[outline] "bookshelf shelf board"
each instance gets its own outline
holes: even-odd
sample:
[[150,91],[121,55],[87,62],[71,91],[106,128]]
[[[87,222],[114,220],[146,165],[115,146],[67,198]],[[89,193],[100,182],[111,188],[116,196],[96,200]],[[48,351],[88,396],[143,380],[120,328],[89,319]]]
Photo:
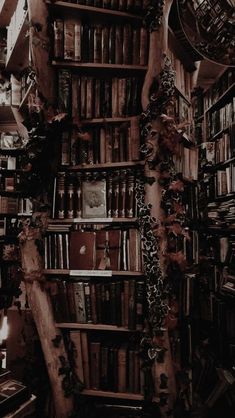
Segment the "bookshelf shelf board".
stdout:
[[126,117],[122,117],[104,118],[100,118],[86,119],[82,120],[82,124],[90,125],[93,124],[100,124],[113,123],[117,123],[128,122],[134,117],[128,116]]
[[232,97],[235,91],[235,82],[229,86],[227,90],[218,98],[218,100],[206,109],[205,113],[212,112],[210,111],[216,110],[222,107],[225,101],[231,97]]
[[144,274],[143,272],[133,271],[123,271],[101,270],[79,270],[57,269],[45,269],[44,268],[43,273],[47,275],[66,275],[72,277],[77,277],[75,276],[82,277],[103,277],[122,276],[143,276]]
[[191,104],[189,98],[185,96],[185,94],[180,90],[182,89],[180,89],[176,86],[175,85],[175,90],[176,94],[178,94],[186,101],[189,106],[191,106]]
[[57,225],[64,224],[84,224],[86,223],[91,224],[120,223],[133,223],[137,222],[137,217],[132,217],[134,218],[84,218],[64,219],[49,219],[48,224],[59,224]]
[[119,168],[125,168],[138,166],[142,166],[145,164],[144,161],[126,161],[122,162],[97,164],[86,164],[82,165],[70,166],[67,168],[71,171],[86,170],[106,169]]
[[208,141],[214,141],[221,137],[223,134],[224,133],[228,131],[229,129],[229,127],[227,127],[219,131],[214,135],[210,138],[209,137]]
[[34,84],[35,83],[31,82],[23,98],[22,99],[18,109],[21,110],[26,103],[29,95],[32,91]]
[[62,1],[58,1],[55,3],[48,0],[45,2],[49,5],[53,5],[53,8],[62,9],[60,10],[64,12],[67,11],[72,11],[70,12],[75,13],[77,12],[82,15],[93,14],[97,16],[97,14],[102,16],[107,17],[109,16],[113,18],[126,19],[136,20],[141,22],[143,18],[139,15],[133,14],[127,12],[96,7],[76,4],[72,4],[67,2]]
[[235,162],[235,157],[233,157],[223,162],[218,163],[207,167],[208,166],[203,167],[203,171],[208,172],[212,172],[216,171],[221,168],[225,167],[230,164],[234,162]]
[[131,71],[141,71],[145,72],[146,71],[148,67],[147,66],[135,65],[117,64],[93,63],[89,63],[65,61],[57,61],[53,60],[51,64],[55,67],[59,67],[64,68],[64,67],[78,69],[95,70],[99,69],[104,70],[118,71],[116,70],[126,71],[130,70]]
[[215,200],[218,201],[228,200],[232,198],[235,198],[235,192],[227,194],[226,195],[216,196]]
[[60,328],[71,329],[81,329],[106,331],[125,332],[137,332],[134,330],[130,330],[126,328],[112,325],[101,324],[85,323],[68,323],[64,322],[66,323],[55,323],[56,327]]
[[[28,13],[26,12],[19,27],[18,34],[16,38],[15,44],[12,45],[9,56],[8,57],[6,63],[6,70],[9,71],[23,70],[28,64],[29,60],[29,37],[27,36],[27,32],[29,27],[28,22]],[[19,53],[20,50],[20,55]]]
[[111,392],[105,391],[96,390],[88,389],[84,389],[81,394],[90,396],[105,397],[120,399],[137,400],[142,400],[144,399],[143,395],[139,394],[129,393]]

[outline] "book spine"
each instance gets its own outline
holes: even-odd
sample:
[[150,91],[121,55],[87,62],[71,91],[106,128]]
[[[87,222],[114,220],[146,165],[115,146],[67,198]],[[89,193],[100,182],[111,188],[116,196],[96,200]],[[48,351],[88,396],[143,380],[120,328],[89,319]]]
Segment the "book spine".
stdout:
[[109,27],[106,26],[102,28],[102,63],[109,63]]
[[89,389],[90,387],[90,370],[88,345],[88,341],[87,334],[85,331],[81,331],[81,338],[82,356],[83,363],[84,379],[84,383],[86,388]]
[[69,282],[67,284],[68,305],[69,307],[69,313],[71,322],[76,322],[76,310],[74,298],[74,290],[73,283]]
[[77,175],[75,187],[75,210],[76,216],[77,218],[81,218],[82,214],[82,180],[81,173],[77,173]]
[[109,385],[108,382],[108,364],[109,350],[107,346],[102,346],[101,349],[101,371],[100,382],[100,386],[102,390],[108,390]]
[[67,180],[68,180],[67,184],[67,188],[66,192],[67,202],[66,206],[67,210],[67,218],[69,219],[73,219],[74,217],[74,185],[73,178],[72,176],[68,176]]
[[58,180],[57,185],[58,183],[57,194],[57,210],[58,218],[60,219],[64,219],[65,217],[65,172],[59,172],[58,175]]
[[121,173],[120,179],[119,196],[119,205],[118,216],[122,218],[124,218],[126,213],[126,172],[124,169]]
[[112,117],[117,117],[119,116],[118,93],[118,78],[113,78],[112,81]]
[[134,352],[134,393],[140,393],[140,361],[139,352],[140,351],[136,350]]
[[73,21],[69,20],[65,20],[64,25],[64,59],[67,60],[74,60],[75,56],[75,24]]
[[134,180],[135,178],[132,172],[128,170],[127,177],[126,198],[126,217],[130,218],[134,216],[134,186],[135,182]]
[[102,27],[103,26],[99,25],[95,27],[94,34],[94,62],[97,63],[101,63],[102,61]]
[[115,126],[113,129],[113,135],[112,154],[112,162],[116,162],[120,161],[120,152],[119,154],[120,148],[120,130],[118,126]]
[[131,146],[131,160],[134,161],[138,161],[140,157],[140,134],[139,121],[138,117],[132,117],[131,120],[130,128]]
[[89,282],[85,282],[84,285],[84,294],[85,302],[86,318],[86,322],[88,323],[92,323],[92,315],[91,298],[91,291]]
[[73,283],[74,289],[74,297],[76,309],[76,319],[78,323],[86,323],[87,318],[86,317],[85,297],[84,290],[84,283],[82,282],[75,282],[77,283]]
[[130,281],[126,280],[124,282],[124,327],[127,328],[128,328],[129,324],[129,282]]
[[100,342],[91,342],[90,345],[90,366],[92,371],[91,376],[90,386],[92,389],[99,390],[100,388],[100,368],[101,346]]
[[121,346],[118,351],[118,392],[125,393],[127,390],[126,371],[127,367],[127,351],[125,346]]
[[112,144],[112,134],[111,127],[109,126],[107,126],[105,130],[105,162],[112,162],[112,153],[113,149]]
[[122,47],[123,43],[123,27],[120,25],[116,25],[116,31],[115,29],[116,34],[115,41],[115,64],[122,64],[123,62],[123,51]]
[[137,331],[141,331],[143,330],[144,316],[144,310],[145,290],[145,286],[144,282],[137,282],[136,285],[136,329]]
[[107,176],[107,216],[108,218],[112,217],[112,206],[113,188],[113,179],[111,173],[108,173]]
[[57,19],[53,22],[54,36],[54,58],[57,59],[63,59],[64,57],[64,25],[63,20],[59,19]]
[[141,26],[140,33],[140,54],[139,52],[140,60],[140,65],[145,66],[143,65],[147,65],[148,55],[148,34],[146,29],[142,27]]
[[140,29],[138,28],[133,28],[132,36],[133,34],[132,43],[133,47],[132,54],[132,64],[135,65],[140,65]]
[[109,44],[109,62],[110,64],[114,64],[115,62],[115,48],[116,40],[115,25],[113,25],[110,27]]
[[93,282],[91,285],[91,291],[90,289],[91,297],[91,313],[92,321],[95,325],[98,321],[97,310],[97,298],[95,285]]
[[65,112],[69,114],[70,116],[71,112],[71,100],[72,96],[71,91],[71,86],[72,82],[71,73],[69,70],[64,70],[64,69],[58,71],[58,107],[61,112]]
[[95,43],[95,37],[96,35],[95,28],[94,26],[90,26],[88,30],[89,35],[89,44],[88,61],[92,63],[93,62],[94,62]]
[[131,51],[131,47],[132,43],[131,42],[132,32],[131,25],[129,24],[125,24],[123,28],[123,63],[126,64],[131,64],[132,56]]
[[74,60],[80,62],[81,60],[81,21],[76,20],[74,30]]
[[135,299],[135,280],[130,280],[129,283],[129,321],[128,328],[132,330],[135,330],[136,326],[136,320],[135,315],[136,317]]
[[113,174],[112,194],[112,217],[118,217],[119,209],[119,171],[118,171]]

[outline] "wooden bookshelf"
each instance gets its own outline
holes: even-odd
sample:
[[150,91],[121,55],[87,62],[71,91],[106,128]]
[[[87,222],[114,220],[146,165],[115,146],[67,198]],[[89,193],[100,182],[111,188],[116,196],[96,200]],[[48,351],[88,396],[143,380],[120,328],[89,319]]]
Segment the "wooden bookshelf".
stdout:
[[230,86],[229,86],[227,90],[223,93],[222,94],[217,100],[217,101],[210,106],[205,110],[205,113],[211,112],[211,111],[219,109],[222,107],[223,107],[224,102],[229,99],[233,97],[235,92],[235,82]]
[[112,398],[130,400],[134,400],[136,401],[141,400],[139,401],[144,400],[144,396],[140,394],[129,393],[113,392],[96,390],[88,389],[84,389],[82,392],[83,395],[86,395],[95,397],[103,397]]
[[[19,28],[18,34],[16,38],[15,44],[13,44],[10,50],[10,53],[6,62],[6,70],[9,71],[18,71],[22,70],[26,67],[28,66],[29,58],[29,39],[27,35],[28,29],[29,29],[28,18],[28,13],[26,12]],[[20,55],[19,53],[20,50]]]
[[98,331],[106,331],[125,332],[136,332],[136,330],[131,330],[127,328],[115,326],[115,325],[98,324],[88,323],[69,323],[63,322],[65,323],[56,323],[56,325],[58,328],[69,329],[82,329]]
[[138,219],[135,217],[131,218],[83,218],[63,219],[50,219],[48,220],[48,224],[58,224],[56,225],[65,224],[86,224],[84,223],[93,224],[100,224],[113,223],[117,224],[128,223],[136,223]]
[[77,13],[80,15],[85,16],[90,15],[94,17],[98,16],[106,19],[110,17],[113,21],[115,19],[124,20],[122,19],[140,22],[142,21],[142,16],[135,14],[130,13],[123,11],[109,9],[96,7],[77,4],[70,3],[61,1],[57,1],[56,3],[52,2],[53,1],[46,0],[46,4],[53,7],[53,9],[58,9],[61,13],[65,14],[72,13]]
[[44,269],[43,272],[46,275],[61,275],[65,276],[82,277],[105,277],[122,276],[139,277],[144,275],[144,273],[143,272],[133,271],[123,271],[101,270],[78,270],[58,269]]
[[119,71],[125,71],[123,72],[131,71],[135,72],[138,71],[142,72],[146,72],[146,71],[148,67],[147,66],[135,65],[119,64],[97,63],[78,62],[64,61],[57,61],[53,60],[52,62],[52,66],[54,67],[61,68],[82,69],[89,70],[107,70],[116,72]]
[[115,168],[113,169],[120,168],[127,168],[131,167],[144,166],[145,162],[143,161],[126,161],[122,162],[108,163],[87,164],[72,166],[65,166],[66,169],[72,171],[88,170],[92,170],[103,169],[103,170],[110,169]]

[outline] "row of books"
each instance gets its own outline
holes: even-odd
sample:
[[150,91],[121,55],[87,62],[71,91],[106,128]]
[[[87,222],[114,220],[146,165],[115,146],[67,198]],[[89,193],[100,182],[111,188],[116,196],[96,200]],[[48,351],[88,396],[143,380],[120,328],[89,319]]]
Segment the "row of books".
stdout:
[[[234,136],[227,132],[222,134],[221,138],[215,141],[210,141],[202,143],[200,147],[200,163],[202,167],[213,167],[213,165],[225,162],[234,156],[235,147],[234,146]],[[234,126],[235,128],[235,123]]]
[[200,87],[196,88],[195,88],[192,93],[192,102],[193,116],[195,120],[201,116],[203,116],[204,112],[204,102],[203,89]]
[[99,282],[91,283],[86,276],[83,281],[68,281],[58,280],[50,284],[50,293],[53,306],[54,315],[56,322],[68,322],[87,323],[115,325],[119,327],[124,327],[128,329],[140,331],[143,330],[145,294],[145,285],[144,281],[129,280],[110,282]]
[[185,70],[183,63],[177,58],[177,57],[174,53],[174,52],[169,49],[168,50],[168,56],[171,60],[172,66],[175,71],[175,84],[179,91],[183,93],[187,98],[188,99],[190,99],[191,95],[191,74]]
[[133,27],[128,23],[124,24],[108,25],[95,24],[89,25],[79,19],[57,19],[53,22],[54,34],[54,57],[57,61],[61,59],[81,62],[118,64],[139,65],[147,65],[148,39],[148,33],[146,29],[142,27]]
[[61,111],[64,111],[76,118],[79,117],[83,119],[131,116],[141,114],[140,101],[141,88],[143,81],[139,78],[134,77],[128,78],[100,78],[72,75],[71,70],[62,69],[58,71],[58,106]]
[[[20,173],[22,174],[16,172],[11,175],[9,173],[4,173],[4,171],[2,171],[2,173],[0,169],[0,193],[2,191],[12,192],[17,191],[22,191],[22,179],[23,173]],[[0,161],[1,163],[1,159]]]
[[216,194],[219,196],[228,195],[226,194],[234,193],[235,191],[235,165],[231,164],[229,166],[222,170],[217,170],[216,177]]
[[177,151],[173,158],[174,158],[174,161],[176,172],[181,173],[183,177],[184,178],[193,180],[197,180],[198,176],[198,148],[188,148],[184,146],[185,145],[179,143],[178,145],[177,143]]
[[131,271],[142,272],[142,266],[141,243],[139,234],[137,230],[133,228],[121,230],[112,229],[114,230],[101,229],[92,231],[84,231],[80,230],[62,233],[54,232],[50,232],[45,236],[44,241],[45,269],[52,269],[90,270],[98,270]]
[[140,137],[138,117],[131,117],[130,121],[124,123],[114,124],[107,124],[104,126],[96,126],[92,128],[84,128],[84,136],[90,140],[84,140],[75,132],[63,132],[62,138],[61,161],[61,165],[94,164],[100,164],[113,162],[134,161],[139,160],[140,156]]
[[82,5],[91,6],[110,9],[115,10],[125,11],[132,12],[138,12],[145,8],[147,4],[145,0],[64,0],[64,2],[72,3]]
[[235,218],[235,199],[231,199],[223,202],[213,202],[208,204],[208,210],[207,214],[208,218],[211,223],[219,226],[223,226],[230,225],[234,224]]
[[228,103],[223,107],[218,110],[216,110],[212,113],[211,114],[208,121],[208,138],[212,137],[222,130],[227,129],[232,122],[235,122],[235,96],[232,101]]
[[102,390],[106,390],[114,392],[127,393],[143,393],[144,385],[144,377],[141,367],[142,363],[140,359],[138,346],[130,342],[129,343],[115,342],[109,339],[99,341],[84,331],[70,331],[70,338],[73,344],[74,350],[74,369],[78,377],[84,384],[86,389]]
[[71,219],[76,218],[91,218],[124,217],[131,218],[135,216],[137,212],[136,207],[135,194],[136,172],[132,170],[119,170],[121,171],[94,173],[89,172],[84,174],[76,173],[75,174],[63,172],[58,173],[54,183],[54,195],[52,209],[52,218],[64,219],[65,218]]
[[14,197],[0,196],[0,214],[10,214],[14,215],[19,214],[24,214],[28,215],[32,213],[32,201],[28,198],[20,198]]
[[206,91],[204,98],[205,105],[205,109],[207,109],[212,105],[217,102],[217,101],[222,94],[235,82],[235,73],[234,69],[230,68],[223,74],[211,88]]

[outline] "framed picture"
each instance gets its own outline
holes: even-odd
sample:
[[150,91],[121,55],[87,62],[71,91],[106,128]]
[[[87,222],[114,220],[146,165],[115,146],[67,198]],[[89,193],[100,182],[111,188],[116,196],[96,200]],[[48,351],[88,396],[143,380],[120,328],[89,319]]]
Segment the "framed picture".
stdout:
[[105,180],[94,180],[90,181],[84,181],[82,184],[82,218],[104,218],[107,216],[106,199],[106,184]]

